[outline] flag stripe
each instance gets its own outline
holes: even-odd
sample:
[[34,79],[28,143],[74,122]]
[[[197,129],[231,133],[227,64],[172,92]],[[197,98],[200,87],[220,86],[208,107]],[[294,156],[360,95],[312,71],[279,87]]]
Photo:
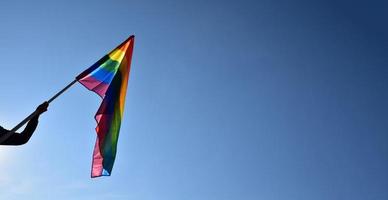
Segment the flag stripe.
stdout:
[[117,49],[115,50],[111,53],[109,55],[110,59],[118,62],[122,62],[121,61],[123,58],[125,54],[125,52],[124,51],[120,49]]

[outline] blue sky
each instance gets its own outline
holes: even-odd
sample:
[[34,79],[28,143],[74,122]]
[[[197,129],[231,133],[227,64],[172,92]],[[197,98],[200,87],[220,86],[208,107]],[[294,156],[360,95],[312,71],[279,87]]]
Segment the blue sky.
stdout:
[[90,92],[78,84],[52,103],[48,112],[41,117],[38,129],[28,144],[20,147],[0,147],[0,199],[63,199],[220,200],[264,200],[388,199],[388,134],[388,29],[386,25],[388,4],[383,1],[268,1],[33,1],[0,1],[0,41],[1,71],[0,126],[11,128],[80,73],[132,34],[136,35],[132,67],[116,162],[111,177],[90,179],[91,158],[95,138],[93,117],[101,101],[97,95]]

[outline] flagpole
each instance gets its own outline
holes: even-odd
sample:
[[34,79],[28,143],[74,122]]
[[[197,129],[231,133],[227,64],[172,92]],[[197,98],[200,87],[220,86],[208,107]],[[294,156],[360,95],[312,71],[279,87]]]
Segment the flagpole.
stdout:
[[[0,144],[6,140],[21,127],[24,125],[34,117],[38,114],[35,110],[33,113],[32,113],[7,133],[0,137]],[[54,96],[50,98],[47,102],[50,103],[63,93],[78,81],[75,79],[61,90],[54,95]]]
[[74,80],[60,91],[47,101],[49,103],[50,103],[64,92],[74,84],[78,81],[76,79]]
[[[77,82],[77,80],[75,79],[61,90],[55,94],[52,98],[51,98],[46,102],[50,103],[54,100],[64,92]],[[14,132],[24,125],[26,123],[37,114],[35,111],[32,113],[21,122],[12,129],[11,132]]]
[[[7,133],[0,137],[0,143],[1,143],[6,140],[15,132],[21,127],[27,123],[29,121],[35,116],[38,114],[35,110],[33,113],[32,113]],[[75,79],[61,90],[54,95],[54,96],[50,98],[47,102],[50,103],[63,93],[78,81]]]

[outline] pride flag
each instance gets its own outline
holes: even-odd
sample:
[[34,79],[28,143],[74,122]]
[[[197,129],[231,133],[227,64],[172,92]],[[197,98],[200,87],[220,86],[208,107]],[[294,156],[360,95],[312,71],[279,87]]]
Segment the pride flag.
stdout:
[[112,171],[117,149],[117,145],[121,122],[123,115],[126,93],[134,44],[134,36],[130,36],[129,38],[86,70],[77,76],[75,79],[88,89],[98,94],[103,100],[95,116],[97,124],[96,130],[97,136],[93,154],[91,177],[110,176]]

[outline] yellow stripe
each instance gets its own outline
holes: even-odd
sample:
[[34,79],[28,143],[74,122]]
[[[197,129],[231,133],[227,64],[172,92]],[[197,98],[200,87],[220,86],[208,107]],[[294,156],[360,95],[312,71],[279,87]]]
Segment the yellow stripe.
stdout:
[[127,49],[129,45],[130,41],[127,41],[124,45],[119,48],[117,48],[111,52],[110,52],[108,56],[110,57],[110,59],[114,60],[120,63],[124,57]]
[[120,49],[115,49],[114,51],[109,54],[110,59],[116,61],[120,63],[122,60],[125,54],[125,52]]

